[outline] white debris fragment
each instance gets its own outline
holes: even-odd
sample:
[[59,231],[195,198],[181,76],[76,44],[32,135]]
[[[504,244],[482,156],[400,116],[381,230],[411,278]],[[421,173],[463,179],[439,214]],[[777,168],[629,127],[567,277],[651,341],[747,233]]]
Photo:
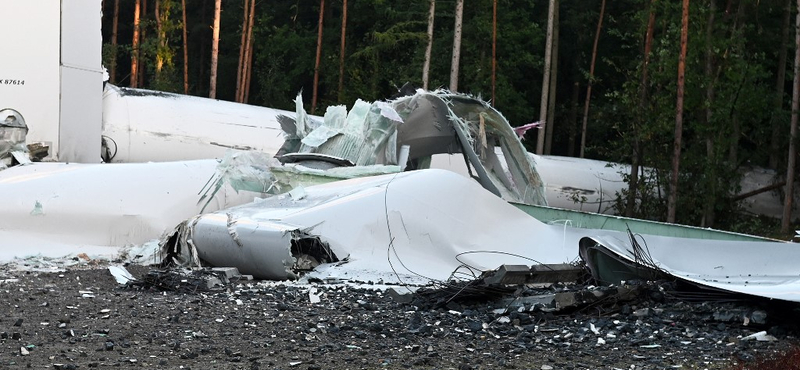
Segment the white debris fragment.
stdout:
[[597,346],[606,344],[606,341],[602,338],[597,338],[597,342],[596,344]]
[[757,341],[777,341],[777,338],[771,335],[767,334],[767,332],[765,331],[761,331],[741,338],[742,341],[751,340],[755,339]]
[[600,332],[593,323],[590,323],[590,330],[596,335],[600,335]]
[[29,351],[24,347],[20,347],[20,353],[22,356],[26,356],[29,355]]
[[306,197],[306,193],[305,189],[301,186],[298,186],[289,191],[289,194],[292,199],[292,200],[297,201],[301,200]]
[[309,297],[310,303],[314,304],[319,303],[321,302],[321,298],[317,288],[311,288],[309,291]]
[[79,291],[80,296],[83,298],[94,298],[95,296],[92,291]]
[[389,103],[385,102],[376,102],[376,104],[380,109],[381,116],[396,122],[402,123],[404,122],[402,118],[398,113]]
[[121,266],[109,266],[108,268],[109,272],[113,275],[118,284],[125,284],[129,281],[132,281],[136,279],[123,267]]

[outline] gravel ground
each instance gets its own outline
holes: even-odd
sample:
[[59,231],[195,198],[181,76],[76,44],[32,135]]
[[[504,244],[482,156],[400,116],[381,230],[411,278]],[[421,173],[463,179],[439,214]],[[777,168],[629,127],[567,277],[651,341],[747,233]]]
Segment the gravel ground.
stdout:
[[[544,307],[503,310],[503,303],[477,301],[443,304],[419,293],[412,302],[401,303],[384,291],[337,284],[282,284],[245,280],[218,292],[165,291],[120,286],[104,266],[51,273],[13,271],[0,268],[0,368],[35,368],[80,369],[113,367],[132,368],[199,369],[369,369],[378,368],[451,369],[691,369],[724,369],[786,350],[794,343],[793,306],[781,307],[781,313],[761,303],[689,303],[659,295],[656,288],[630,302],[615,302],[555,312]],[[767,324],[744,326],[737,312],[765,313]],[[741,340],[746,336],[765,329],[776,341]],[[148,274],[149,268],[129,265],[128,270],[139,279]]]

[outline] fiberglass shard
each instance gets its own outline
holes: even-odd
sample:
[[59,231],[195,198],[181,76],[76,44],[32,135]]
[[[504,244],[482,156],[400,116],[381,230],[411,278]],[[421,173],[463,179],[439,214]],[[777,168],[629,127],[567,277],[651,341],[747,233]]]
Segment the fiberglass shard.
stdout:
[[[289,123],[291,119],[284,117],[280,118],[286,139],[278,157],[285,163],[295,154],[318,154],[348,162],[356,166],[394,166],[399,164],[401,148],[408,145],[408,157],[403,156],[404,170],[429,168],[433,155],[461,153],[470,177],[474,178],[487,190],[507,200],[530,204],[546,205],[543,184],[533,162],[505,118],[484,101],[470,96],[442,91],[428,92],[420,90],[414,94],[386,102],[369,103],[358,100],[348,113],[344,106],[329,107],[322,124],[306,134],[306,125],[301,122]],[[297,117],[308,117],[301,105],[297,104]],[[504,153],[500,157],[495,152]],[[387,171],[367,171],[374,173]]]

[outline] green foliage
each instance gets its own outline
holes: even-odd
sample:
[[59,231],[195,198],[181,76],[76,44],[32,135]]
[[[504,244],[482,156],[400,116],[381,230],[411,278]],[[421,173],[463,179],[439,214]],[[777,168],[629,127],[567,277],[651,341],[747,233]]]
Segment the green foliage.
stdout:
[[[300,30],[293,30],[289,25],[275,26],[269,26],[269,22],[260,21],[254,32],[254,40],[261,40],[268,39],[273,41],[268,44],[259,43],[255,51],[254,64],[259,67],[253,71],[260,85],[259,98],[262,105],[293,110],[292,91],[296,92],[304,86],[310,86],[314,65],[314,44],[315,36],[309,29],[301,33]],[[305,94],[307,98],[309,94]]]

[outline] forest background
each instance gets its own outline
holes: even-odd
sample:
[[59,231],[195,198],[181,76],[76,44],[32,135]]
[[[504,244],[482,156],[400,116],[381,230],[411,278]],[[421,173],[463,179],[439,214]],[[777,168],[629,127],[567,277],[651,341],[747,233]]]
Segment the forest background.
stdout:
[[[407,0],[403,1],[367,0],[103,0],[103,60],[113,84],[195,95],[291,110],[297,91],[303,91],[306,109],[320,115],[328,105],[352,105],[357,98],[369,101],[391,98],[405,82],[430,89],[449,88],[488,99],[515,127],[539,120],[549,122],[541,145],[536,130],[529,131],[524,141],[529,151],[633,164],[633,171],[619,169],[630,186],[617,197],[617,211],[628,216],[768,235],[779,235],[780,221],[741,213],[738,185],[743,172],[756,166],[776,170],[775,184],[764,190],[785,194],[787,174],[795,167],[791,131],[794,82],[797,6],[790,0],[631,0]],[[679,85],[682,31],[686,33],[685,75]],[[673,171],[677,137],[681,169]],[[678,194],[670,217],[669,190]],[[676,131],[676,112],[682,128]],[[786,234],[792,219],[782,225]],[[548,44],[548,25],[553,35]]]

